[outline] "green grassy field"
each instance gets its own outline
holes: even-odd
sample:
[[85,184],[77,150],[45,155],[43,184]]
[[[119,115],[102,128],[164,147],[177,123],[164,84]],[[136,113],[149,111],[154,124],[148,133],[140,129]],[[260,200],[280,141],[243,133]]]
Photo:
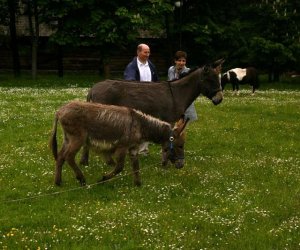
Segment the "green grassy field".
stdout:
[[[243,87],[240,95],[236,96],[226,89],[223,104],[215,106],[207,99],[203,97],[197,99],[196,104],[199,120],[189,125],[187,130],[186,157],[186,166],[179,170],[172,167],[163,170],[160,165],[160,146],[151,144],[149,157],[140,157],[142,186],[138,188],[133,186],[133,180],[128,162],[123,172],[116,178],[104,184],[97,184],[97,180],[109,169],[98,155],[91,154],[90,166],[82,167],[88,185],[82,188],[74,177],[70,167],[65,164],[63,172],[63,185],[59,187],[54,186],[54,161],[48,146],[48,142],[56,109],[66,102],[76,99],[84,100],[89,86],[98,79],[94,77],[71,77],[60,80],[55,77],[42,77],[35,82],[23,78],[19,80],[0,78],[0,139],[1,143],[0,152],[0,249],[300,249],[300,85],[295,83],[285,84],[263,85],[255,96],[251,96],[249,87]],[[62,138],[59,133],[60,143]]]

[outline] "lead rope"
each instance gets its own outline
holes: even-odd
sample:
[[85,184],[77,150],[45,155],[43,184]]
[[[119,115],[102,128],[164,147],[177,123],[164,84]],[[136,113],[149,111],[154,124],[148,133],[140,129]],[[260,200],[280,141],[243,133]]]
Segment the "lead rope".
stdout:
[[[0,202],[0,204],[10,203],[28,200],[36,199],[45,197],[50,196],[58,195],[63,193],[67,193],[73,191],[85,189],[90,189],[95,186],[100,185],[104,183],[110,182],[123,178],[127,176],[133,175],[138,172],[141,172],[141,170],[136,170],[138,171],[130,172],[130,173],[119,176],[114,176],[113,178],[103,181],[94,183],[89,185],[72,188],[67,190],[54,192],[46,194],[35,195],[23,198],[8,200],[4,200]],[[152,166],[154,166],[153,164]]]
[[172,129],[171,134],[169,138],[169,142],[170,142],[169,146],[170,152],[170,157],[175,160],[176,160],[174,149],[174,142],[173,144],[174,140],[173,131]]

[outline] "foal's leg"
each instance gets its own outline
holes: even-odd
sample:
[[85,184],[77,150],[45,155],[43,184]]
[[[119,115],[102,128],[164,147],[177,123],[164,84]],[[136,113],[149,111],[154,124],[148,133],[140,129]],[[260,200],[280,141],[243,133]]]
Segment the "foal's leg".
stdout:
[[59,153],[56,161],[55,176],[55,184],[59,186],[61,185],[62,173],[62,167],[65,161],[65,152],[67,145],[66,140],[65,142],[64,140],[63,145]]
[[76,177],[79,181],[82,186],[86,184],[86,182],[84,176],[82,172],[79,168],[75,161],[75,157],[82,145],[83,139],[80,135],[75,136],[71,137],[70,142],[65,154],[66,156],[65,158],[68,163],[72,168],[74,172]]
[[134,184],[137,186],[141,186],[140,172],[138,156],[138,149],[136,148],[134,148],[129,150],[129,154],[131,162],[133,172],[134,180]]
[[167,152],[162,146],[161,148],[162,158],[162,162],[161,162],[163,167],[166,168],[168,164],[167,153]]
[[124,167],[126,154],[127,152],[127,148],[125,147],[121,147],[123,148],[117,148],[115,152],[116,162],[114,169],[108,173],[104,175],[100,181],[101,182],[105,181],[112,178],[113,177],[122,171]]
[[113,156],[112,158],[114,152],[110,151],[105,151],[107,152],[103,152],[103,156],[105,161],[108,166],[115,166],[116,163],[115,162],[113,158]]

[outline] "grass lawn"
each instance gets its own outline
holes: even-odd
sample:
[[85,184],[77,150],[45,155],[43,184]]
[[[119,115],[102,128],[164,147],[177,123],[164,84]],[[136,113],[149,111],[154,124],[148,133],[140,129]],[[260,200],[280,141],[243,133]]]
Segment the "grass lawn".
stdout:
[[[81,188],[70,168],[66,163],[63,170],[63,183],[61,187],[54,186],[54,160],[48,147],[48,143],[55,111],[64,103],[76,99],[84,101],[89,87],[100,77],[73,74],[61,80],[54,76],[41,76],[34,82],[28,78],[15,79],[0,75],[0,101],[1,105],[0,120],[0,249],[184,249],[300,249],[300,86],[299,82],[283,82],[272,85],[264,83],[256,95],[251,96],[249,87],[244,86],[239,96],[233,95],[227,88],[222,104],[215,106],[203,96],[197,99],[196,104],[199,120],[188,125],[187,134],[185,167],[179,170],[171,166],[164,170],[160,165],[160,146],[151,144],[149,156],[140,158],[142,186],[138,188],[133,186],[133,180],[128,162],[123,172],[112,181],[102,184],[96,182],[109,168],[98,155],[91,154],[90,165],[82,167],[88,186]],[[59,143],[63,139],[60,130]]]

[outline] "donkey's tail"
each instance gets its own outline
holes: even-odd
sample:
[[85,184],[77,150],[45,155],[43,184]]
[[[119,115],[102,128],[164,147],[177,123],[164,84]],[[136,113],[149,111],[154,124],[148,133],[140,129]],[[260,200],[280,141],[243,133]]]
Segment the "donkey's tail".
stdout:
[[55,115],[55,119],[54,120],[52,132],[50,140],[49,145],[52,151],[53,157],[54,155],[55,160],[57,160],[58,153],[56,152],[58,151],[57,148],[57,139],[56,137],[57,133],[57,129],[58,119],[57,115]]

